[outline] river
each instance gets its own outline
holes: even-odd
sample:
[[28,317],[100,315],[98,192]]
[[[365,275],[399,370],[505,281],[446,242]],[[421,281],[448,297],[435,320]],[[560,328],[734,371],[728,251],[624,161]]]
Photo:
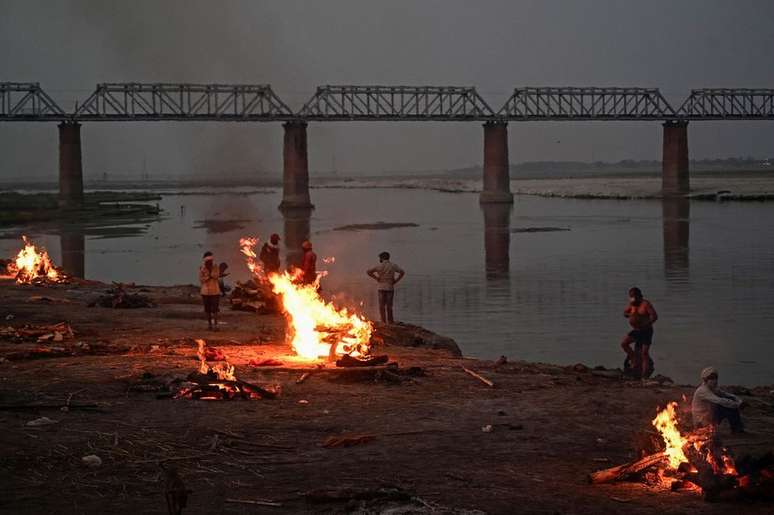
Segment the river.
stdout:
[[[277,208],[281,194],[277,189],[167,192],[160,203],[166,213],[160,221],[138,226],[106,229],[65,226],[54,230],[31,227],[22,230],[47,247],[54,260],[91,279],[156,284],[194,283],[202,252],[208,250],[231,265],[232,279],[248,278],[238,247],[239,236],[279,234],[292,253],[309,234],[320,258],[335,256],[335,263],[320,266],[330,273],[322,282],[325,293],[376,318],[376,286],[364,271],[378,262],[377,254],[386,249],[407,273],[395,296],[396,318],[455,338],[466,355],[494,359],[499,356],[552,363],[621,366],[624,356],[618,344],[628,329],[623,313],[629,286],[639,286],[659,313],[652,350],[657,372],[683,383],[697,383],[699,370],[708,365],[719,367],[722,383],[753,385],[774,383],[774,238],[774,203],[571,199],[517,196],[514,206],[479,206],[476,193],[447,193],[417,189],[312,189],[316,210],[282,214]],[[19,249],[18,228],[7,230],[0,242],[0,255],[9,256]],[[381,230],[335,230],[340,226],[380,222],[418,225]]]

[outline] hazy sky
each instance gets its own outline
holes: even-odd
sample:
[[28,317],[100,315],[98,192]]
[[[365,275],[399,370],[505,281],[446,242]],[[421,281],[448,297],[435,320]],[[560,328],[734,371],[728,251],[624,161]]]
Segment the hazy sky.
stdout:
[[[727,0],[403,1],[328,0],[324,1],[217,1],[0,0],[0,81],[37,81],[69,112],[77,99],[86,99],[98,82],[270,83],[281,97],[296,110],[323,84],[474,85],[496,110],[518,86],[627,86],[658,87],[676,107],[693,87],[774,87],[774,1]],[[281,124],[89,123],[82,128],[86,178],[109,172],[140,171],[144,157],[151,173],[173,174],[261,170],[278,175],[281,168]],[[312,123],[308,130],[311,171],[330,169],[334,160],[341,173],[453,168],[481,164],[483,132],[479,123],[338,123]],[[661,159],[661,128],[658,123],[510,123],[510,161]],[[0,124],[0,175],[56,179],[57,133],[55,124]],[[688,130],[691,158],[749,155],[760,157],[774,155],[774,122],[693,123]]]

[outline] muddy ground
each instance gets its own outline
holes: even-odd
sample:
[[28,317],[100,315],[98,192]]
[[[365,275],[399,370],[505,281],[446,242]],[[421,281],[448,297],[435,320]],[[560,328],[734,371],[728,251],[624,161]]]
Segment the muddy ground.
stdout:
[[[295,381],[311,365],[287,358],[282,317],[224,310],[222,331],[207,332],[194,287],[144,288],[159,307],[128,310],[86,306],[108,286],[88,283],[51,288],[20,286],[4,280],[0,285],[0,327],[69,322],[76,337],[41,343],[0,339],[0,396],[0,512],[5,513],[166,513],[163,467],[174,467],[190,492],[186,514],[251,513],[525,513],[771,513],[774,505],[762,502],[705,503],[697,494],[667,492],[640,484],[588,485],[588,472],[634,459],[638,432],[647,431],[658,406],[691,394],[691,387],[619,379],[604,371],[520,362],[512,355],[507,364],[454,357],[448,352],[417,347],[384,346],[376,352],[386,353],[403,368],[422,367],[424,376],[358,378],[334,371],[317,371],[299,385]],[[240,378],[258,384],[280,384],[283,390],[277,400],[205,401],[158,399],[159,388],[197,368],[193,338],[204,338],[229,356]],[[737,454],[774,449],[774,387],[751,390],[745,415],[750,435],[724,439]],[[332,436],[364,437],[358,445],[328,448],[321,445]],[[276,369],[250,367],[247,361],[272,357],[284,362]],[[463,365],[494,381],[493,389],[462,371]],[[86,455],[98,455],[102,465],[91,468],[81,461]],[[35,428],[26,424],[44,416],[56,422]]]

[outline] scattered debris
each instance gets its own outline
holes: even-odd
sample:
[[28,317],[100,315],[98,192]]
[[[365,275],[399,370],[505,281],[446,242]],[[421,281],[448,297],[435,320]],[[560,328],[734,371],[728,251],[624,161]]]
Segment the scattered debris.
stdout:
[[296,381],[296,384],[300,384],[310,377],[311,373],[309,372],[305,372],[301,374]]
[[495,365],[497,366],[501,366],[504,365],[508,363],[508,360],[506,356],[502,355],[495,361]]
[[65,298],[58,298],[46,296],[36,295],[28,297],[27,302],[32,303],[55,304],[55,303],[64,304],[71,304],[74,302]]
[[30,421],[26,423],[26,426],[32,427],[36,427],[50,425],[58,423],[58,420],[53,420],[47,417],[41,417]]
[[255,359],[251,359],[248,363],[249,366],[256,367],[270,367],[283,366],[284,364],[283,362],[272,358],[260,359],[262,360]]
[[375,435],[369,434],[365,434],[361,435],[333,436],[328,437],[322,444],[322,447],[327,448],[331,448],[348,447],[367,443],[375,439]]
[[127,285],[120,283],[113,283],[113,287],[107,291],[107,295],[100,296],[99,298],[89,303],[89,307],[97,306],[118,309],[126,309],[147,308],[156,307],[155,303],[151,301],[148,296],[137,293],[130,293],[126,291]]
[[74,337],[75,333],[69,324],[65,322],[49,325],[36,325],[26,324],[20,327],[15,328],[10,325],[0,329],[0,338],[11,339],[19,341],[34,341],[43,342],[51,340],[60,342],[66,339],[70,339]]
[[88,455],[81,458],[82,463],[87,466],[93,468],[98,467],[102,465],[102,461],[100,457],[92,454],[93,455]]
[[482,426],[481,430],[485,433],[489,433],[493,432],[493,427],[490,423],[489,425]]
[[363,359],[353,357],[347,354],[345,354],[335,362],[337,367],[369,367],[386,364],[389,360],[389,356],[385,355],[376,356]]

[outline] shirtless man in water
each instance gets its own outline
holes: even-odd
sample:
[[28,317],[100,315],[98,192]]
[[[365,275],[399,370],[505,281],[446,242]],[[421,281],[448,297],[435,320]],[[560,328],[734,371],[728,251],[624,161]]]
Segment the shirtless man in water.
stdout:
[[[649,349],[652,343],[653,333],[653,324],[659,318],[652,304],[644,298],[640,288],[632,287],[629,291],[629,303],[624,311],[624,315],[629,321],[632,330],[626,335],[621,344],[629,359],[635,371],[643,379],[647,374],[649,359]],[[639,352],[632,351],[631,343],[635,343],[635,349],[639,348]]]

